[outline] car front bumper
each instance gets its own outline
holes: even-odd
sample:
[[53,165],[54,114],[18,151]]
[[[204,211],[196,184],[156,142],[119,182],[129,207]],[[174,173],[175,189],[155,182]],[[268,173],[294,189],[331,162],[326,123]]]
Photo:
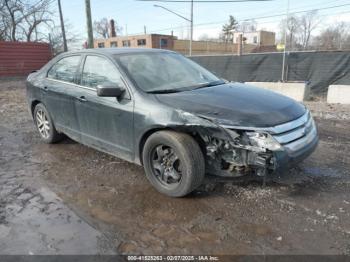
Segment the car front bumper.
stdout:
[[288,142],[282,145],[283,150],[277,151],[274,153],[276,164],[276,172],[283,172],[296,165],[309,156],[316,148],[318,144],[318,137],[317,128],[315,123],[310,114],[302,126],[283,133],[285,137],[290,136],[297,133],[301,130],[303,135],[294,140]]

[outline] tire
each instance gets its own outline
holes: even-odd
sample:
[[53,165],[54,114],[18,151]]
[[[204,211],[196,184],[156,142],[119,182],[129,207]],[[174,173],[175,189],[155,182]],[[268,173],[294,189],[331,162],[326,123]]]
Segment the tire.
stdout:
[[[151,135],[145,143],[142,155],[144,168],[147,177],[150,182],[159,192],[172,197],[182,197],[188,194],[201,185],[205,174],[205,162],[203,154],[197,142],[188,134],[171,131],[158,131]],[[164,156],[168,159],[163,161],[161,156]],[[167,168],[163,168],[165,164]]]
[[34,122],[39,133],[40,137],[42,141],[49,144],[53,143],[57,143],[63,139],[63,134],[58,133],[55,127],[52,119],[45,106],[41,103],[40,103],[35,106],[34,110],[33,115]]

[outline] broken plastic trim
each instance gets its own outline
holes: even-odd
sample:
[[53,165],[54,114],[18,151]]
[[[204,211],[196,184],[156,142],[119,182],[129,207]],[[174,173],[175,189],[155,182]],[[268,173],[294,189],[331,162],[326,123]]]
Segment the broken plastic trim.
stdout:
[[242,176],[252,172],[260,176],[264,176],[270,171],[275,169],[275,160],[273,154],[273,150],[278,150],[282,147],[273,138],[270,134],[258,132],[249,132],[242,130],[236,130],[228,129],[216,124],[209,119],[194,115],[186,112],[178,111],[185,120],[185,127],[189,128],[200,136],[205,143],[207,171],[216,175],[230,177]]

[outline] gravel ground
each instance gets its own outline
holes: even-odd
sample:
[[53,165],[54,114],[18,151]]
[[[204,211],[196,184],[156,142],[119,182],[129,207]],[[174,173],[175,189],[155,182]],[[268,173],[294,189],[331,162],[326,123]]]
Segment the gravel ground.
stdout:
[[142,168],[84,146],[67,139],[60,144],[50,145],[41,143],[28,112],[25,100],[24,81],[0,81],[0,253],[28,253],[28,235],[42,240],[35,249],[37,253],[107,253],[136,254],[318,254],[350,254],[350,106],[330,105],[318,102],[307,103],[316,118],[320,135],[320,143],[314,154],[294,169],[285,177],[268,182],[266,188],[256,181],[224,179],[208,177],[203,186],[186,198],[172,199],[157,193],[146,180]]

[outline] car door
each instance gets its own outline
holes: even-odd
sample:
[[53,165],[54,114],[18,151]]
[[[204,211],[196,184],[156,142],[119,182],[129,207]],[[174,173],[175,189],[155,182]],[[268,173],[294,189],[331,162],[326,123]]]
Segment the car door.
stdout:
[[[133,159],[134,144],[133,137],[133,113],[134,105],[127,87],[122,79],[122,76],[119,70],[113,62],[104,56],[92,55],[87,55],[83,64],[80,82],[79,95],[80,99],[75,102],[76,109],[83,143],[115,155],[124,159],[129,160]],[[96,88],[99,84],[108,83],[125,87],[126,90],[122,97],[118,98],[112,97],[99,97],[96,92]]]
[[71,56],[63,57],[50,68],[48,72],[44,87],[44,102],[53,119],[54,124],[58,130],[62,131],[74,139],[80,142],[80,136],[79,125],[76,113],[75,105],[76,91],[77,90],[76,83],[76,78],[82,56],[80,55],[73,55]]

